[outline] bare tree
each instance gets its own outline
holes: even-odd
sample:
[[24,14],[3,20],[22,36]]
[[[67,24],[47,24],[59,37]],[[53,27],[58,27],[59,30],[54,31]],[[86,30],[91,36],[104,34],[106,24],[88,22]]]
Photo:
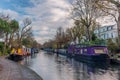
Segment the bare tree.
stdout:
[[75,20],[79,21],[80,24],[82,24],[82,26],[86,28],[86,31],[87,35],[86,36],[88,41],[90,41],[91,40],[90,29],[94,23],[95,23],[97,18],[101,15],[103,14],[96,8],[95,2],[96,4],[95,0],[75,0],[74,4],[73,5],[73,15]]
[[119,45],[120,47],[120,0],[96,0],[96,4],[97,8],[104,12],[108,15],[111,15],[115,20],[117,24],[118,35]]
[[62,27],[59,27],[57,30],[55,37],[57,46],[57,48],[61,48],[61,46],[63,42],[63,35],[64,31]]
[[81,21],[77,20],[73,23],[75,24],[74,28],[76,33],[76,38],[78,38],[79,44],[83,38],[83,36],[87,35],[86,34],[86,30],[85,32],[86,28],[87,27],[83,27],[85,26],[79,22]]
[[73,28],[68,28],[66,31],[66,35],[68,36],[68,40],[71,42],[77,43],[74,41],[76,40],[78,36],[78,33],[79,29],[78,31],[77,27],[71,27]]
[[19,45],[17,46],[22,47],[22,39],[28,36],[28,35],[31,31],[32,27],[28,26],[32,23],[31,20],[29,18],[25,18],[23,21],[23,27],[21,29],[20,27],[17,33],[17,40]]

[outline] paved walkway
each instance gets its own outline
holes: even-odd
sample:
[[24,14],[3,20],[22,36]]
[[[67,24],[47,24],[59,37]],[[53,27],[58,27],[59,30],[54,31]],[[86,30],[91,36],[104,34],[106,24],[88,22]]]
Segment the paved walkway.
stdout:
[[40,76],[35,73],[35,72],[28,68],[19,64],[12,61],[10,61],[6,59],[0,57],[0,80],[42,80]]

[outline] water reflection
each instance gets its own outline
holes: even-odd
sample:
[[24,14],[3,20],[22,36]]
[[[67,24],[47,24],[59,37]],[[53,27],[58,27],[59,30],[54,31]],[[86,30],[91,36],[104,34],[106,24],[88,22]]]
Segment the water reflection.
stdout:
[[47,53],[43,51],[41,51],[41,52],[33,57],[30,57],[23,61],[21,62],[25,65],[29,67],[39,74],[44,80],[120,80],[120,70],[119,66],[103,66],[105,65],[97,66],[89,65],[75,61],[74,59],[70,59],[64,56],[56,56],[55,54],[51,53]]

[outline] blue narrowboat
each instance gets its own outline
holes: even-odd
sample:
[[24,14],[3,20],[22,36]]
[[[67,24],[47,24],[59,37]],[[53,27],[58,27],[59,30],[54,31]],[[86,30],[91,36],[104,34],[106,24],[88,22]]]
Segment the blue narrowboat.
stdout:
[[66,49],[59,49],[58,48],[57,53],[62,55],[65,56],[67,55],[67,53]]
[[104,63],[102,64],[106,63],[105,64],[110,62],[110,59],[108,54],[108,50],[106,46],[92,46],[80,44],[78,45],[71,45],[69,46],[67,52],[68,50],[67,56],[70,57],[74,58],[75,59],[83,62],[94,63]]

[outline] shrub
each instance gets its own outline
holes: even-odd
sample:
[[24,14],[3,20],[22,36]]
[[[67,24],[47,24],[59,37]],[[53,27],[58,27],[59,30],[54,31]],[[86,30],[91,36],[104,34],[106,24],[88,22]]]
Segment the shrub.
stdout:
[[3,52],[4,43],[2,42],[0,42],[0,54],[4,53]]
[[113,39],[108,39],[107,44],[108,49],[113,53],[118,53],[119,49],[119,47],[116,43],[111,40]]

